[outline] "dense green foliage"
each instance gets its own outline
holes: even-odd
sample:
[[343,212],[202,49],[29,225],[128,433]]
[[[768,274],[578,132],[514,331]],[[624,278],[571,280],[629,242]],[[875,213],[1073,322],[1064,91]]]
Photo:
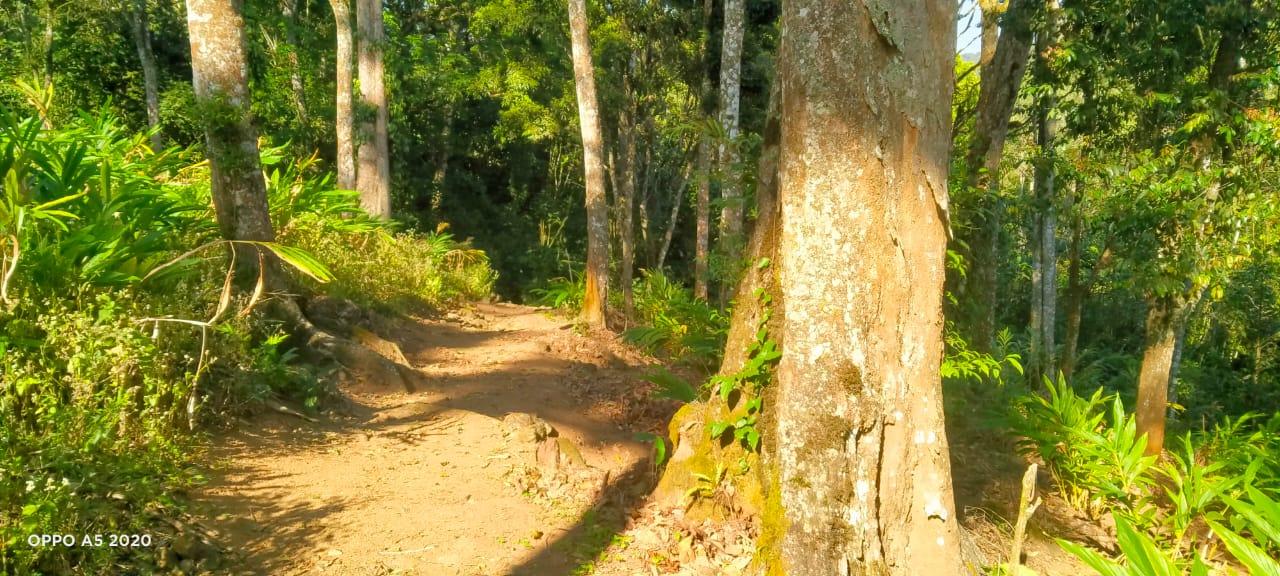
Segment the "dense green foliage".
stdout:
[[[219,245],[191,253],[187,250],[215,240],[207,167],[188,149],[149,150],[146,135],[129,132],[110,112],[82,115],[55,129],[44,129],[37,117],[20,118],[0,108],[0,166],[4,196],[0,209],[5,245],[4,267],[7,301],[0,306],[0,541],[6,545],[0,563],[5,572],[97,573],[118,560],[110,548],[77,547],[74,553],[25,545],[28,534],[140,533],[182,505],[176,491],[200,479],[191,465],[200,452],[196,438],[182,433],[258,407],[265,398],[280,397],[314,408],[330,391],[318,368],[302,363],[279,325],[247,308],[247,300],[222,313],[226,263]],[[486,259],[442,234],[395,234],[383,223],[361,217],[352,193],[332,191],[330,178],[309,161],[284,162],[281,148],[264,150],[274,223],[283,241],[310,249],[320,262],[283,245],[263,246],[307,267],[305,278],[333,279],[315,289],[394,307],[440,306],[459,299],[485,297],[494,277]],[[399,264],[394,271],[349,256],[353,246],[376,246],[369,254]]]
[[[949,410],[963,402],[996,406],[1027,457],[1044,463],[1067,502],[1095,519],[1113,514],[1125,562],[1067,545],[1092,567],[1106,574],[1196,573],[1231,560],[1258,574],[1274,569],[1265,556],[1280,554],[1275,502],[1279,497],[1280,369],[1280,113],[1280,8],[1274,0],[1066,0],[1037,4],[1027,16],[1038,41],[1016,100],[998,176],[990,189],[968,186],[976,170],[964,153],[977,138],[979,97],[988,70],[957,56],[952,143],[944,361]],[[330,392],[327,367],[301,361],[304,351],[251,295],[227,298],[227,250],[213,219],[204,127],[193,88],[184,2],[176,0],[28,0],[0,6],[0,541],[0,572],[93,572],[117,560],[111,551],[79,550],[83,557],[51,556],[13,543],[33,531],[127,532],[182,505],[171,492],[197,481],[198,438],[187,433],[280,396],[316,408]],[[437,309],[498,294],[575,313],[583,305],[586,232],[582,151],[564,4],[549,0],[384,1],[393,221],[372,220],[360,211],[357,192],[335,189],[335,25],[327,0],[244,0],[248,80],[277,242],[252,247],[284,262],[290,282],[308,297],[325,293],[392,314]],[[741,135],[732,142],[716,120],[722,2],[588,2],[612,211],[622,171],[620,136],[635,137],[636,217],[631,229],[611,223],[612,278],[622,278],[617,256],[623,236],[635,242],[634,308],[627,312],[612,280],[610,325],[656,356],[712,373],[723,356],[732,309],[717,289],[735,284],[749,258],[717,235],[722,183],[741,182],[750,230],[778,29],[779,1],[748,2],[742,70]],[[753,404],[713,430],[756,450],[777,346],[760,326],[744,368],[696,387],[664,370],[649,375],[661,394],[682,401],[745,394]],[[1134,415],[1143,360],[1156,340],[1151,311],[1179,310],[1169,381],[1169,436],[1162,459],[1152,456]],[[711,299],[694,297],[695,206],[702,181],[711,193]],[[159,123],[150,130],[135,31],[142,9],[157,69]],[[1037,350],[1037,282],[1053,277],[1055,350]],[[701,173],[699,146],[735,149],[738,164]],[[995,295],[966,290],[980,269],[996,277]],[[993,253],[976,249],[983,222],[997,222]],[[1046,231],[1059,256],[1048,264],[1035,258]],[[988,334],[979,334],[985,311],[996,319]]]
[[1280,551],[1275,524],[1280,485],[1280,414],[1265,418],[1253,412],[1237,418],[1227,418],[1208,430],[1185,434],[1178,439],[1164,462],[1143,454],[1147,440],[1135,433],[1134,416],[1125,412],[1122,400],[1099,389],[1087,396],[1077,395],[1066,382],[1047,383],[1048,397],[1030,394],[1018,398],[1009,416],[1010,428],[1022,437],[1020,449],[1046,463],[1059,491],[1072,506],[1094,517],[1113,516],[1117,526],[1120,546],[1127,560],[1124,568],[1068,541],[1062,545],[1102,573],[1131,574],[1205,574],[1223,558],[1206,552],[1219,543],[1253,574],[1277,574],[1275,561],[1265,559]]

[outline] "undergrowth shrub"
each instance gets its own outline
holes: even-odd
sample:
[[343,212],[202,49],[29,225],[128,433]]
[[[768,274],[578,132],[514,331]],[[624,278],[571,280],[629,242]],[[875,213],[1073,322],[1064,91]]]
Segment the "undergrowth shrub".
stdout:
[[724,348],[728,330],[729,316],[708,303],[693,296],[690,290],[657,271],[644,271],[634,283],[634,306],[636,326],[625,331],[623,338],[650,351],[662,351],[672,357],[691,364],[709,367],[718,364]]
[[[129,134],[109,113],[84,114],[63,126],[45,128],[38,118],[19,118],[0,108],[0,524],[0,574],[77,574],[148,573],[154,570],[152,551],[85,547],[49,549],[28,546],[29,534],[164,533],[170,529],[158,519],[178,513],[181,490],[201,480],[192,465],[199,456],[199,427],[225,422],[229,415],[255,410],[269,397],[295,400],[315,409],[331,391],[327,379],[298,361],[279,324],[252,312],[248,296],[223,301],[226,262],[211,209],[208,166],[188,150],[151,151],[145,135]],[[280,234],[279,244],[257,246],[274,252],[293,268],[323,279],[307,250],[335,268],[330,286],[308,285],[313,290],[328,289],[366,304],[379,300],[435,304],[486,296],[494,278],[483,254],[443,234],[392,233],[388,224],[364,216],[353,193],[333,190],[329,176],[319,171],[314,157],[287,163],[280,147],[263,149],[272,220]]]
[[[650,352],[661,352],[677,360],[705,368],[719,364],[727,335],[730,313],[694,297],[691,290],[668,278],[660,271],[643,270],[633,283],[633,316],[629,321],[634,325],[622,334],[625,340]],[[529,290],[534,303],[574,314],[581,311],[585,293],[585,275],[574,274],[567,278],[557,278],[548,282],[545,287]],[[612,310],[623,310],[623,304],[619,291],[609,291],[609,303]]]
[[1157,464],[1155,456],[1145,456],[1146,437],[1137,435],[1134,415],[1125,411],[1119,396],[1105,394],[1101,388],[1088,395],[1079,395],[1066,381],[1047,381],[1045,394],[1026,393],[1015,404],[1007,423],[1020,437],[1020,450],[1043,461],[1068,504],[1095,517],[1110,513],[1116,520],[1122,557],[1116,561],[1064,541],[1061,545],[1102,574],[1209,574],[1244,566],[1249,574],[1280,575],[1280,565],[1273,559],[1280,550],[1280,487],[1276,473],[1280,468],[1280,414],[1265,419],[1256,413],[1224,420],[1210,429],[1173,436],[1165,459]]
[[580,274],[565,278],[555,278],[548,281],[546,287],[530,289],[530,295],[535,304],[552,308],[574,314],[580,313],[585,297],[585,276]]
[[490,295],[496,276],[484,252],[456,240],[448,233],[429,233],[395,232],[382,228],[367,232],[327,231],[321,227],[301,227],[291,231],[282,239],[309,252],[328,266],[334,278],[324,289],[325,293],[349,299],[362,305],[402,312],[419,308],[439,308],[466,300],[478,300]]

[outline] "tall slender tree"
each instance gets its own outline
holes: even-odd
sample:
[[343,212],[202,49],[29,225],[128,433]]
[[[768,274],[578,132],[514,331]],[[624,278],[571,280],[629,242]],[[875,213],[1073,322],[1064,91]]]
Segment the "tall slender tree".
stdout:
[[288,62],[291,93],[291,99],[294,106],[299,127],[304,138],[309,138],[309,130],[310,116],[307,107],[304,82],[298,56],[299,44],[297,33],[298,22],[297,9],[298,0],[281,0],[280,5],[284,20],[285,43],[287,50],[286,58]]
[[154,131],[150,137],[152,148],[157,149],[163,147],[163,137],[157,129],[160,122],[159,107],[159,74],[152,45],[148,19],[147,0],[133,0],[129,14],[131,29],[143,74],[144,93],[148,127]]
[[[697,188],[695,204],[695,226],[694,294],[696,298],[706,300],[708,296],[710,236],[710,198],[712,151],[709,141],[709,134],[701,134],[698,147],[697,168]],[[703,59],[708,71],[702,75],[700,96],[703,100],[703,110],[711,110],[711,76],[710,67],[712,14],[713,0],[703,0]]]
[[1044,26],[1036,38],[1035,76],[1044,89],[1039,96],[1034,113],[1039,154],[1034,167],[1034,205],[1032,239],[1033,260],[1030,363],[1028,374],[1037,387],[1045,378],[1055,378],[1055,336],[1057,301],[1057,240],[1056,236],[1057,214],[1057,174],[1055,144],[1060,122],[1057,116],[1055,91],[1050,62],[1056,43],[1056,0],[1048,0]]
[[[737,142],[739,130],[739,115],[741,84],[741,70],[745,25],[745,0],[724,0],[724,24],[721,49],[719,121],[724,132],[724,137],[718,149],[718,170],[721,175],[721,195],[723,203],[719,229],[721,250],[726,257],[734,258],[741,242],[743,211],[740,185],[735,168],[737,161]],[[726,281],[725,286],[733,284]]]
[[353,83],[353,50],[352,17],[349,0],[329,0],[334,14],[336,34],[336,111],[335,115],[337,180],[340,188],[348,190],[356,190],[354,134]]
[[783,512],[770,528],[781,532],[776,563],[789,576],[844,574],[961,574],[959,532],[953,499],[938,368],[942,355],[942,288],[946,243],[947,177],[955,27],[952,1],[915,0],[866,6],[836,0],[797,0],[783,4],[779,78],[782,94],[776,306],[782,311],[777,334],[784,350],[776,374],[776,483]]
[[[272,241],[274,236],[269,214],[265,181],[262,174],[256,132],[251,119],[241,0],[186,0],[194,93],[200,104],[212,177],[212,197],[216,217],[222,236],[229,240]],[[236,261],[241,279],[251,278],[257,269],[258,259],[254,249],[236,244]]]
[[[1011,0],[1002,15],[996,3],[983,3],[983,55],[991,54],[989,63],[982,63],[981,76],[974,131],[966,155],[966,186],[977,191],[980,199],[973,213],[974,226],[973,237],[969,239],[971,268],[967,276],[966,294],[973,302],[973,325],[972,342],[977,350],[990,351],[994,342],[998,288],[997,277],[999,239],[1001,227],[1001,207],[998,199],[1000,163],[1010,120],[1030,54],[1032,38],[1032,17],[1040,0]],[[991,29],[998,18],[1002,32],[998,35]]]
[[637,150],[636,120],[637,108],[632,76],[635,72],[635,55],[633,54],[623,76],[622,97],[623,101],[617,124],[617,144],[620,149],[617,155],[615,185],[615,202],[618,215],[618,223],[620,255],[619,270],[620,284],[619,289],[622,295],[625,315],[630,319],[633,309],[633,292],[632,288],[635,238],[634,233],[634,209],[636,197],[636,172]]
[[587,261],[585,273],[586,287],[583,306],[583,319],[590,325],[596,327],[604,326],[608,279],[608,217],[605,195],[603,148],[591,50],[586,0],[568,0],[568,12],[570,27],[572,57],[584,155],[585,198],[587,217]]
[[391,217],[390,176],[388,130],[388,102],[386,97],[384,73],[384,49],[385,39],[382,0],[356,0],[356,18],[358,33],[358,72],[360,100],[356,116],[358,123],[356,133],[358,137],[356,182],[363,208],[372,215],[385,218]]

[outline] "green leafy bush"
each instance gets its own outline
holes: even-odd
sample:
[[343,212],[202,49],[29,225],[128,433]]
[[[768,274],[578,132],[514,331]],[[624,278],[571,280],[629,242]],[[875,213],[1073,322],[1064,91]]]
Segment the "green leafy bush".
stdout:
[[[1136,435],[1136,424],[1132,415],[1127,415],[1119,398],[1112,395],[1105,396],[1100,388],[1088,397],[1078,395],[1065,380],[1054,382],[1046,379],[1047,396],[1028,394],[1018,399],[1009,420],[1012,430],[1022,438],[1018,444],[1021,451],[1037,456],[1044,461],[1067,501],[1079,509],[1097,516],[1110,505],[1121,505],[1127,510],[1137,510],[1144,505],[1143,497],[1153,480],[1148,472],[1156,458],[1145,456],[1146,439]],[[1109,424],[1103,411],[1106,405],[1111,407]]]
[[702,300],[693,297],[691,291],[656,271],[644,271],[634,284],[634,305],[636,326],[624,332],[623,338],[650,351],[660,350],[673,357],[696,365],[711,366],[718,363],[723,350],[728,328],[728,316]]
[[349,299],[361,305],[397,311],[406,311],[418,308],[436,308],[466,300],[475,300],[488,297],[497,278],[484,252],[456,240],[447,233],[392,232],[384,227],[365,232],[327,229],[321,226],[302,226],[289,231],[281,239],[311,253],[328,267],[334,278],[324,289],[325,293]]
[[[0,352],[0,573],[100,574],[117,572],[125,565],[146,573],[151,552],[103,548],[50,549],[29,547],[24,539],[31,533],[155,533],[156,522],[183,504],[173,495],[200,479],[188,466],[199,454],[194,429],[258,407],[268,397],[290,398],[314,408],[331,392],[327,382],[298,361],[278,323],[246,312],[256,297],[229,298],[226,267],[210,204],[208,166],[187,150],[152,151],[145,136],[126,132],[111,114],[82,115],[62,127],[45,128],[38,118],[19,118],[0,108]],[[287,163],[280,147],[263,149],[272,218],[281,241],[255,245],[276,254],[316,290],[320,279],[334,278],[325,288],[364,303],[380,300],[433,304],[486,296],[494,278],[484,255],[444,234],[393,233],[388,224],[363,216],[354,193],[332,190],[330,177],[317,169],[315,157]]]
[[1123,559],[1117,562],[1068,542],[1059,543],[1101,574],[1207,574],[1213,565],[1226,559],[1211,553],[1219,540],[1233,559],[1254,574],[1280,574],[1273,557],[1280,545],[1280,504],[1276,503],[1275,455],[1270,451],[1276,446],[1280,415],[1264,422],[1257,414],[1225,420],[1209,431],[1183,434],[1162,463],[1145,454],[1146,438],[1137,436],[1134,416],[1125,412],[1120,399],[1099,389],[1087,397],[1079,395],[1065,381],[1047,382],[1046,393],[1022,395],[1008,421],[1020,438],[1019,449],[1044,461],[1068,503],[1096,517],[1108,512],[1115,517]]
[[534,304],[545,306],[575,314],[581,311],[585,295],[585,276],[578,274],[576,279],[570,278],[557,278],[550,280],[545,288],[535,288],[530,291]]

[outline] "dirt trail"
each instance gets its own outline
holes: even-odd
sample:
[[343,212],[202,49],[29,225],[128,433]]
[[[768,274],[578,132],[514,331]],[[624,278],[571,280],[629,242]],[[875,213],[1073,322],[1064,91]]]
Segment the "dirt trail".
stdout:
[[585,462],[607,472],[612,486],[630,480],[647,467],[648,446],[619,424],[663,421],[638,387],[642,358],[618,347],[577,336],[561,321],[529,307],[487,303],[452,321],[403,321],[391,335],[420,374],[414,392],[369,388],[345,391],[351,402],[346,414],[311,423],[281,415],[262,418],[216,441],[213,451],[216,474],[195,498],[224,543],[234,548],[227,562],[244,574],[436,575],[569,574],[575,567],[563,542],[581,529],[581,509],[528,497],[513,482],[512,468],[529,460],[535,448],[504,437],[501,419],[508,413],[530,413],[544,419],[579,448]]

